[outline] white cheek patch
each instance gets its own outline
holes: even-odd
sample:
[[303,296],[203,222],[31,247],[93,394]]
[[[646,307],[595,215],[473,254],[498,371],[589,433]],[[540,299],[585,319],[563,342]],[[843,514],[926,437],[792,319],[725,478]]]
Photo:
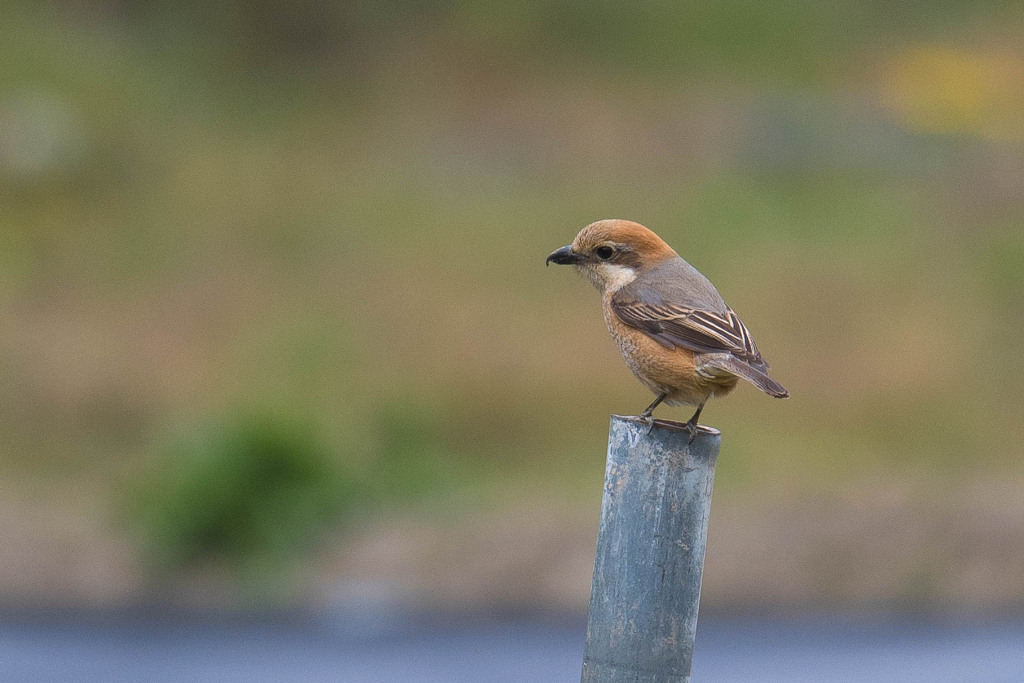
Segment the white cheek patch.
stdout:
[[625,266],[609,264],[602,264],[599,269],[607,291],[615,291],[635,280],[636,276],[636,271],[632,268]]

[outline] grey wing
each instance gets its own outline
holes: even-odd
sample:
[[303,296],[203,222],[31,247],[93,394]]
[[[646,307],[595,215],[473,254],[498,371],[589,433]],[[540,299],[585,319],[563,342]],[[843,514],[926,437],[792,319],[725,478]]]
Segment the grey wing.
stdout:
[[770,366],[762,357],[745,325],[725,302],[709,280],[683,259],[677,257],[659,265],[614,294],[610,303],[615,315],[625,324],[640,330],[667,348],[682,347],[705,355],[701,368],[722,370],[744,378],[769,395],[779,398],[789,397],[788,390],[767,375]]
[[748,330],[736,314],[725,304],[723,312],[708,311],[671,303],[651,304],[631,297],[624,289],[612,297],[611,306],[617,317],[625,324],[640,330],[667,348],[682,347],[701,353],[727,353],[762,372],[767,371],[769,366],[760,354]]

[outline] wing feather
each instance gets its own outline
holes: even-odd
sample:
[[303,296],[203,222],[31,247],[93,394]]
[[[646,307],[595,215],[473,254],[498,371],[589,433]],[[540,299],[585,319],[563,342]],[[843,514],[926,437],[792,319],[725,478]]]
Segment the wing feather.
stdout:
[[725,305],[723,313],[664,303],[659,305],[632,300],[618,301],[613,297],[611,305],[618,318],[627,325],[639,329],[663,345],[670,348],[678,346],[702,353],[728,353],[758,369],[767,370],[768,365],[761,356],[748,330],[732,309]]

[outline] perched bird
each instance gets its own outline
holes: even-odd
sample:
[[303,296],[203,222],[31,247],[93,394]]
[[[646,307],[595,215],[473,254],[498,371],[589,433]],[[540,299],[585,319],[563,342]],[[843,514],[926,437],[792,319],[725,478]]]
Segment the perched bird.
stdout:
[[546,262],[574,266],[602,293],[605,322],[623,357],[636,377],[657,396],[640,416],[653,423],[652,411],[663,401],[668,405],[690,404],[698,408],[685,426],[695,435],[700,413],[709,397],[726,395],[743,378],[774,398],[787,398],[788,390],[767,375],[769,369],[744,324],[723,299],[711,282],[678,254],[656,234],[639,223],[626,220],[601,220],[584,227],[570,244],[548,255]]

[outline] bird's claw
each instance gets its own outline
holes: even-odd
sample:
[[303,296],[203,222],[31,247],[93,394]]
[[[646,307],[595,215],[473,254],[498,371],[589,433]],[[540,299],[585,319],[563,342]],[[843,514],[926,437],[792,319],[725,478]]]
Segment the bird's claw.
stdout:
[[645,435],[649,435],[653,430],[654,425],[655,421],[652,415],[644,413],[639,416],[640,420],[646,423],[647,429]]
[[689,434],[687,445],[693,444],[692,443],[699,431],[699,425],[694,422],[688,422],[683,426]]

